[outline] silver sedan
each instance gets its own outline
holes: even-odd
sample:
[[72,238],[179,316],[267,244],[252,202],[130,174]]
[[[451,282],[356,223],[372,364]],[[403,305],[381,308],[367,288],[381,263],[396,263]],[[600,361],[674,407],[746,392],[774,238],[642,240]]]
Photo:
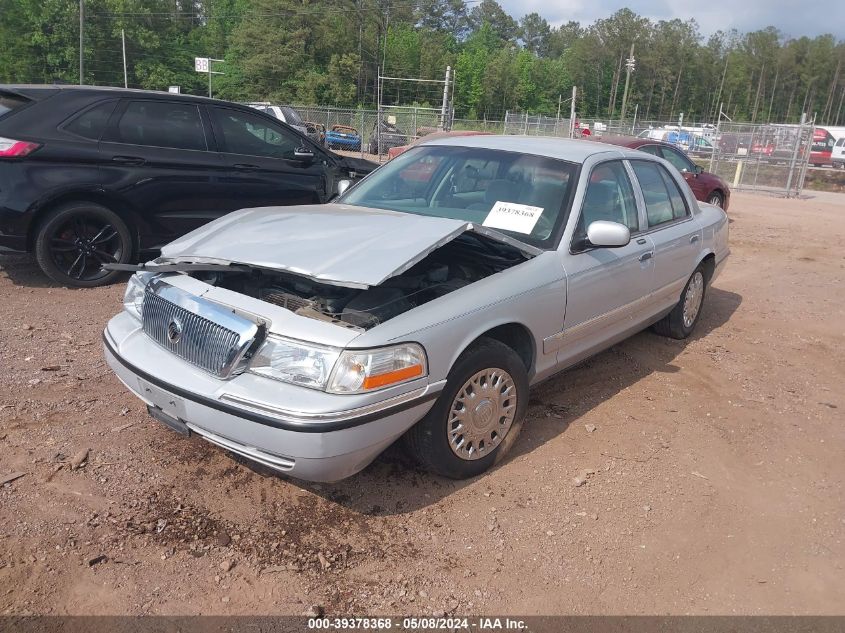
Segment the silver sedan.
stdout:
[[196,434],[235,453],[304,480],[333,481],[355,474],[400,437],[418,462],[435,473],[459,479],[479,475],[501,459],[516,440],[527,408],[530,386],[650,326],[660,334],[679,339],[689,336],[699,320],[706,291],[728,258],[728,219],[720,208],[697,202],[681,175],[666,161],[648,154],[607,145],[548,138],[473,136],[437,139],[418,146],[387,163],[328,205],[245,209],[220,218],[164,247],[160,258],[136,268],[125,293],[124,310],[110,321],[104,333],[105,358],[124,384],[147,404],[151,416],[185,435]]

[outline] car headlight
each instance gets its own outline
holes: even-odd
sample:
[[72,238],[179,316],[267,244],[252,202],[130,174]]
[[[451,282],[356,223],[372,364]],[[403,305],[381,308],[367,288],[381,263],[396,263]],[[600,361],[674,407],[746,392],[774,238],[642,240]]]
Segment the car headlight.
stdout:
[[142,311],[146,286],[154,275],[152,273],[138,272],[129,279],[123,300],[124,309],[140,321],[142,317]]
[[252,361],[250,367],[251,372],[282,381],[302,386],[324,390],[326,386],[331,372],[340,354],[339,349],[303,343],[270,335]]
[[339,394],[348,394],[372,391],[404,383],[427,375],[427,363],[424,350],[419,344],[407,343],[390,347],[367,350],[346,350],[341,353],[332,373],[327,392]]
[[285,339],[271,335],[252,360],[249,370],[253,373],[285,382],[338,394],[351,394],[372,391],[404,383],[427,375],[427,364],[424,350],[420,345],[411,343],[369,350],[346,350]]

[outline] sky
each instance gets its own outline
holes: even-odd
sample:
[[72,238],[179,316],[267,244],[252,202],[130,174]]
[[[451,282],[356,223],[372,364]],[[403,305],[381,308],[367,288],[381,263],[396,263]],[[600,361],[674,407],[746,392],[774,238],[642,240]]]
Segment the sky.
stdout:
[[841,40],[845,40],[845,0],[629,0],[625,3],[618,0],[499,0],[501,5],[517,19],[528,13],[536,11],[550,23],[556,26],[571,20],[589,24],[600,18],[606,17],[626,6],[636,13],[654,20],[679,18],[683,20],[695,18],[705,36],[719,30],[737,29],[743,32],[761,29],[771,25],[792,37],[810,36],[831,33]]

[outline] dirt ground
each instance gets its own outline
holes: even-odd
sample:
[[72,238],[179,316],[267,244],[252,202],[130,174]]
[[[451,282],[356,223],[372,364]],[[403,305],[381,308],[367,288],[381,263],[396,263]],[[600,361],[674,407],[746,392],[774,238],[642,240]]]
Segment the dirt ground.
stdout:
[[[184,439],[147,417],[144,406],[124,389],[103,361],[99,334],[108,318],[119,310],[123,284],[90,291],[52,287],[27,257],[0,255],[0,481],[15,471],[25,475],[0,487],[0,614],[300,614],[314,604],[333,614],[758,614],[845,614],[845,425],[845,195],[823,194],[797,201],[735,193],[730,211],[733,257],[709,293],[695,337],[681,343],[644,332],[533,390],[527,423],[511,457],[493,471],[473,481],[452,482],[419,472],[393,448],[357,477],[332,485],[307,485],[254,468],[198,438]],[[583,469],[595,470],[580,487],[572,481]],[[73,470],[71,462],[87,449],[87,461]]]

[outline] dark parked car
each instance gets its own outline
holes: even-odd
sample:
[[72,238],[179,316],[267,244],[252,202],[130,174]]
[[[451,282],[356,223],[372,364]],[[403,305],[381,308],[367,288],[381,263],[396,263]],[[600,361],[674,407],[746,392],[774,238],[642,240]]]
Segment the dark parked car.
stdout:
[[379,144],[379,126],[374,124],[370,137],[368,145],[368,152],[371,154],[386,154],[393,147],[398,147],[406,145],[410,142],[408,135],[401,130],[395,125],[383,120],[382,119],[380,129],[380,147]]
[[669,143],[653,139],[619,136],[604,136],[596,140],[602,142],[640,150],[665,159],[675,167],[681,173],[693,192],[697,200],[710,203],[720,207],[727,211],[730,199],[730,189],[727,183],[717,175],[705,171],[697,165],[680,149]]
[[274,118],[247,106],[200,97],[156,92],[76,86],[24,86],[0,85],[0,250],[33,251],[43,271],[58,283],[74,286],[95,286],[110,282],[120,273],[101,270],[102,263],[131,263],[144,251],[155,249],[205,223],[239,208],[320,203],[335,197],[339,181],[366,174],[377,166],[372,162],[333,154]]

